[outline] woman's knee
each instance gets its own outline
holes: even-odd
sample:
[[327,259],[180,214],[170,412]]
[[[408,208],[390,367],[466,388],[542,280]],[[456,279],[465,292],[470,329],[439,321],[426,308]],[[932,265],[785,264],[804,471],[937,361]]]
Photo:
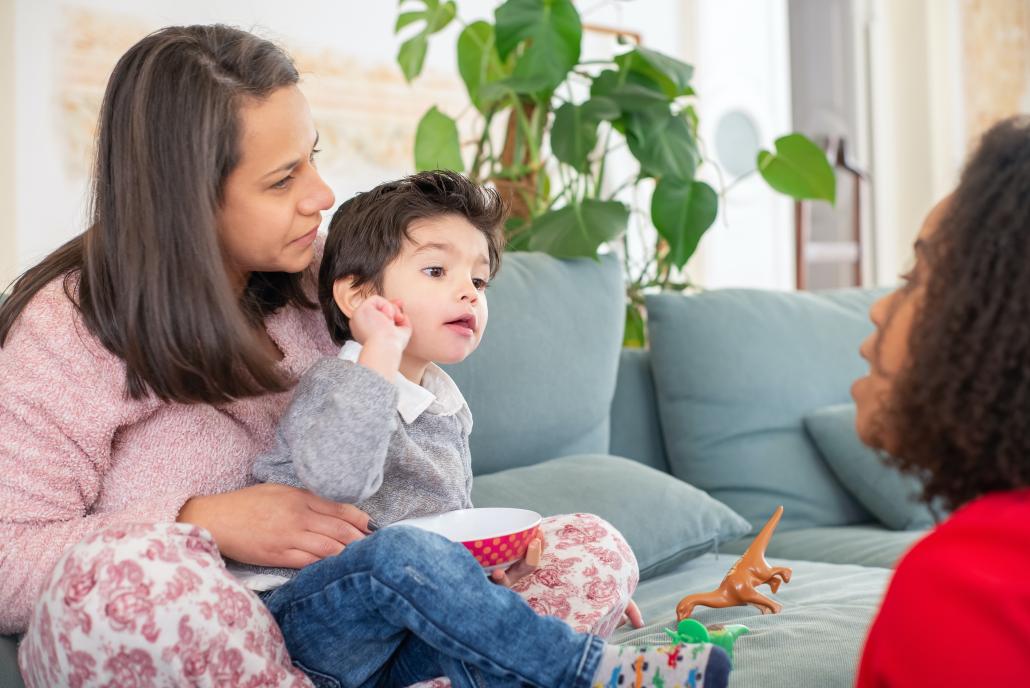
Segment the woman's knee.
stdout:
[[541,526],[548,548],[555,546],[562,549],[591,546],[602,546],[611,548],[618,552],[631,568],[636,569],[637,563],[631,548],[622,533],[614,526],[598,515],[586,513],[572,513],[545,518]]
[[135,627],[146,637],[156,633],[157,625],[154,619],[163,609],[161,602],[198,591],[210,573],[223,566],[216,546],[208,533],[198,528],[181,524],[138,524],[111,527],[94,534],[73,546],[59,559],[42,591],[30,624],[29,634],[45,612],[50,624],[80,626],[88,632],[103,619],[115,627]]
[[178,679],[199,671],[197,684],[205,684],[199,675],[208,673],[210,658],[217,655],[238,664],[239,672],[274,670],[285,679],[293,674],[277,626],[256,596],[237,582],[225,569],[216,546],[207,531],[180,523],[110,527],[71,547],[58,562],[37,603],[19,657],[29,685],[49,685],[122,670],[143,676]]

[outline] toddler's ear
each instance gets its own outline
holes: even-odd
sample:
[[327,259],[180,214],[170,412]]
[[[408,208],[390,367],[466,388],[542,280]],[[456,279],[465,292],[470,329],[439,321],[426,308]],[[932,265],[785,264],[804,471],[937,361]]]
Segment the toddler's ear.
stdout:
[[334,300],[340,310],[348,319],[353,317],[354,313],[361,304],[368,298],[367,287],[359,287],[355,285],[356,279],[348,276],[337,279],[333,285],[333,292]]

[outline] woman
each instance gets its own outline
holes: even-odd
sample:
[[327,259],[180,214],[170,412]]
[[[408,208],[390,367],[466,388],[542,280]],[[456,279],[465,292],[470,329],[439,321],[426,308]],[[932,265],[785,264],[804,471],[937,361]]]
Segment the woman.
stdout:
[[925,500],[955,512],[901,559],[867,640],[858,677],[858,686],[926,686],[971,681],[979,685],[1030,685],[1030,590],[1024,581],[1030,568],[1030,118],[1005,120],[990,130],[967,165],[957,190],[931,211],[915,244],[916,262],[903,287],[875,304],[870,312],[877,331],[862,345],[862,354],[870,363],[870,373],[852,386],[858,412],[857,429],[864,442],[888,453],[897,467],[923,479]]
[[[307,651],[305,668],[312,677],[339,668],[349,682],[366,669],[390,683],[406,683],[452,672],[467,679],[577,686],[605,666],[611,652],[601,639],[536,615],[516,593],[488,582],[464,548],[407,528],[370,537],[366,513],[283,485],[251,485],[250,461],[269,441],[296,378],[318,357],[335,353],[311,295],[320,216],[335,200],[315,168],[317,135],[291,60],[270,42],[225,26],[165,28],[141,40],[115,66],[101,110],[90,228],[20,277],[0,316],[0,633],[27,632],[19,655],[29,685],[99,684],[131,677],[164,685],[307,685],[286,651]],[[317,566],[322,582],[310,622],[285,641],[260,600],[225,572],[220,554],[245,563],[290,567]],[[635,561],[621,537],[600,520],[548,522],[546,528],[580,527],[620,551],[621,570],[606,570],[623,593],[595,622],[616,621],[636,580]],[[348,612],[375,616],[389,650],[371,670],[367,648],[349,644],[343,619]],[[399,595],[367,605],[378,593],[368,587],[398,574]],[[507,636],[510,644],[478,648],[481,639]],[[584,562],[604,569],[607,565],[584,550]],[[340,592],[343,579],[365,585]],[[427,596],[425,584],[445,591]],[[319,653],[309,633],[325,644]]]

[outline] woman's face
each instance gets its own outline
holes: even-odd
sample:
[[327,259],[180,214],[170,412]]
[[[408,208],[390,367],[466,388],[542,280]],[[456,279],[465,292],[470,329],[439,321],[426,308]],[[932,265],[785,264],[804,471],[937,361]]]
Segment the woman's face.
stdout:
[[926,217],[915,244],[915,261],[912,269],[903,277],[904,285],[874,303],[870,310],[870,317],[876,329],[861,345],[860,354],[869,364],[869,374],[855,381],[850,390],[857,407],[856,429],[864,444],[890,452],[893,445],[889,423],[881,423],[883,409],[887,407],[898,375],[908,363],[910,334],[914,320],[923,299],[928,273],[928,265],[921,255],[925,250],[926,243],[935,231],[946,206],[947,198],[937,204]]
[[295,85],[278,89],[264,100],[252,100],[241,107],[240,161],[225,181],[223,202],[219,212],[219,237],[229,273],[238,288],[243,288],[250,271],[299,273],[313,261],[313,246],[322,213],[334,204],[333,193],[318,174],[314,161],[317,136],[306,99]]

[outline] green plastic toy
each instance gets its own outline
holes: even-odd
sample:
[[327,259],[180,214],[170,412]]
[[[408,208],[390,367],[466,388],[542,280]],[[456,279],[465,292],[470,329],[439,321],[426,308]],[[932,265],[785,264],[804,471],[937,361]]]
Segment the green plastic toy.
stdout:
[[738,637],[750,632],[746,626],[735,624],[716,627],[709,629],[695,619],[689,618],[680,621],[676,632],[665,628],[664,631],[676,644],[711,643],[724,649],[732,662],[733,656],[733,649],[734,643]]

